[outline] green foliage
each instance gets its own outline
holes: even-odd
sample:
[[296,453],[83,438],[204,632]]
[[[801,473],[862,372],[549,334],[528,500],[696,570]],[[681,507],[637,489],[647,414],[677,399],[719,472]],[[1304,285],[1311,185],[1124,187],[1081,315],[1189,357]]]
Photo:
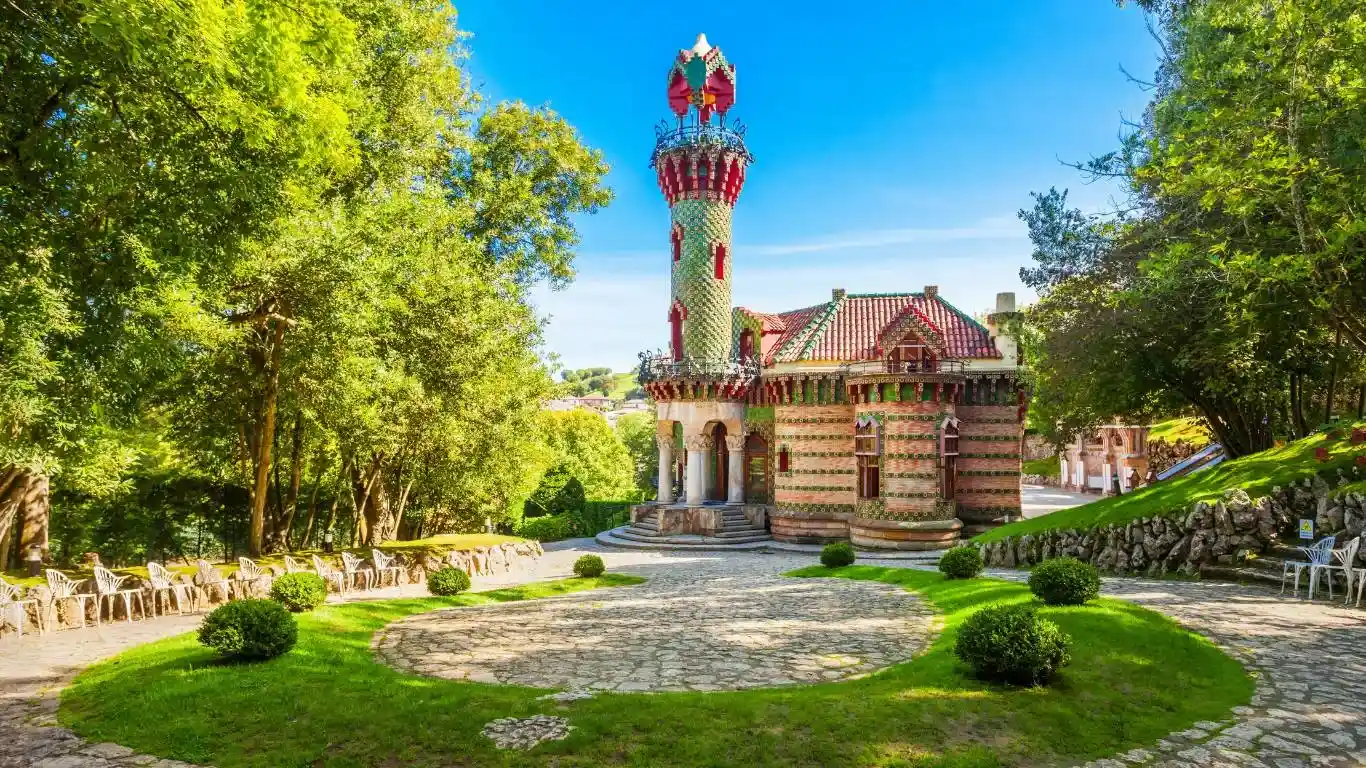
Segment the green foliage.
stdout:
[[[1269,493],[1273,487],[1304,482],[1321,473],[1336,481],[1339,471],[1350,477],[1358,457],[1366,455],[1366,444],[1352,446],[1349,436],[1353,428],[1366,428],[1366,422],[1344,424],[1345,437],[1335,439],[1318,434],[1243,458],[1225,461],[1216,467],[1147,486],[1122,495],[1102,498],[1084,505],[1069,508],[1002,526],[975,537],[974,542],[983,543],[1007,537],[1056,529],[1085,529],[1166,514],[1185,514],[1198,501],[1218,500],[1227,489],[1241,488],[1254,498]],[[1318,454],[1319,448],[1324,450],[1322,460]]]
[[658,447],[656,442],[657,426],[655,410],[650,410],[624,414],[618,418],[615,427],[616,436],[626,448],[633,462],[635,469],[634,477],[636,486],[647,498],[653,498],[658,476]]
[[1037,475],[1045,477],[1056,478],[1060,476],[1061,466],[1058,457],[1052,456],[1039,459],[1029,460],[1022,462],[1022,474],[1031,475]]
[[1170,443],[1185,442],[1201,448],[1210,442],[1210,435],[1198,418],[1186,417],[1178,417],[1160,422],[1151,426],[1148,433],[1148,441],[1160,441]]
[[823,547],[820,556],[821,564],[828,568],[837,568],[850,565],[855,562],[856,554],[852,544],[846,541],[840,541],[828,544]]
[[465,571],[448,566],[440,568],[428,576],[427,588],[433,595],[444,596],[452,596],[468,590],[471,585],[471,579]]
[[1027,686],[1047,685],[1060,667],[1070,662],[1068,650],[1069,638],[1055,623],[1036,615],[1034,607],[1018,605],[991,605],[974,612],[958,631],[954,649],[955,655],[971,667],[975,676],[984,680]]
[[600,414],[580,409],[564,411],[545,411],[540,414],[540,422],[546,443],[557,460],[551,465],[560,468],[580,482],[585,500],[592,501],[618,500],[635,497],[635,468],[630,454]]
[[556,541],[575,537],[579,532],[578,521],[573,514],[562,514],[523,518],[515,527],[516,535],[525,538],[545,542]]
[[573,572],[578,576],[584,578],[596,578],[600,576],[605,572],[606,568],[605,564],[601,557],[589,554],[579,557],[575,562],[573,566]]
[[1049,605],[1082,605],[1098,597],[1100,585],[1099,575],[1095,567],[1071,557],[1063,557],[1044,561],[1031,570],[1028,581],[1031,592]]
[[273,600],[245,599],[225,603],[207,615],[198,630],[198,641],[224,657],[240,660],[263,660],[278,657],[291,649],[297,641],[297,626],[294,618],[282,604]]
[[973,546],[960,546],[947,550],[940,558],[937,568],[949,578],[954,579],[965,579],[972,578],[981,573],[985,566],[980,550]]
[[273,580],[269,596],[283,605],[290,611],[295,613],[310,611],[324,604],[328,593],[327,583],[315,573],[299,572],[285,574]]
[[547,471],[536,490],[526,502],[524,507],[526,516],[533,517],[544,515],[562,515],[576,511],[582,508],[585,502],[583,483],[573,475],[569,467],[560,464]]

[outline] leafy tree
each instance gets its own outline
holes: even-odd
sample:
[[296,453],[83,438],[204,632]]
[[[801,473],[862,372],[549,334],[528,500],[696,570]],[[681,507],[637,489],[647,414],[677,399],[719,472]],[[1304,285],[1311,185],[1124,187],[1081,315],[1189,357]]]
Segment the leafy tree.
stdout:
[[635,468],[631,455],[600,414],[582,409],[563,411],[546,411],[541,414],[541,424],[546,443],[558,458],[554,465],[562,467],[582,484],[585,498],[589,501],[605,501],[635,498]]
[[659,456],[656,440],[657,429],[655,412],[651,410],[623,414],[617,419],[615,430],[617,437],[626,448],[634,464],[635,470],[634,474],[636,487],[645,494],[652,495],[656,489]]

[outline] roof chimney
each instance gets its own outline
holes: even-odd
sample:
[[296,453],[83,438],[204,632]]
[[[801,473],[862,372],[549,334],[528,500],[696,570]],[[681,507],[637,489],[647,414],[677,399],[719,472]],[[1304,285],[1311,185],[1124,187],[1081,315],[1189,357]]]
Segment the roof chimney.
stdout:
[[930,299],[936,298],[938,294],[938,285],[925,285],[923,292],[925,298]]
[[1003,292],[996,295],[996,313],[1010,313],[1015,312],[1016,308],[1015,295],[1013,292]]
[[832,289],[831,297],[832,301],[838,301],[844,299],[846,296],[846,289],[839,288]]

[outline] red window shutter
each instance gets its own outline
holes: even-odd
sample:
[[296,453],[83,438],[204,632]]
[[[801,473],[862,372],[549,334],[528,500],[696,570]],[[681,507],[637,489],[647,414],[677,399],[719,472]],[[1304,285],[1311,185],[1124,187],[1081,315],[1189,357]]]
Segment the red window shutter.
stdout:
[[671,239],[672,255],[673,261],[678,262],[681,258],[681,246],[683,238],[681,227],[675,227],[671,233]]
[[718,243],[715,248],[715,266],[714,270],[715,274],[715,279],[720,280],[724,279],[725,273],[725,269],[726,249],[724,244]]

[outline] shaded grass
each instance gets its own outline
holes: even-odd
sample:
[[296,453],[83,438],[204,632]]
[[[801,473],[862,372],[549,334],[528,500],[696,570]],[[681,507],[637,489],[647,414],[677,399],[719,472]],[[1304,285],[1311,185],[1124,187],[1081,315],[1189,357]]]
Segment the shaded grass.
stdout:
[[[1285,486],[1311,478],[1319,472],[1349,471],[1357,457],[1366,455],[1366,443],[1354,446],[1350,442],[1351,424],[1339,429],[1340,437],[1329,437],[1324,432],[1241,458],[1226,461],[1216,467],[1154,484],[1120,496],[1108,497],[1083,505],[1002,526],[974,537],[973,542],[984,543],[1022,534],[1055,529],[1085,529],[1167,513],[1186,510],[1197,501],[1218,499],[1226,489],[1242,488],[1255,498],[1270,492],[1275,485]],[[1320,460],[1315,454],[1320,447],[1326,451],[1326,460]]]
[[1038,475],[1046,477],[1057,478],[1060,474],[1060,463],[1057,456],[1051,456],[1038,459],[1029,460],[1022,462],[1022,474],[1031,475]]
[[[520,537],[496,534],[475,533],[471,534],[448,534],[407,541],[392,541],[377,546],[381,551],[415,556],[427,554],[439,556],[452,551],[496,546],[506,543],[516,543],[528,541]],[[263,556],[255,559],[258,565],[284,567],[284,554],[307,561],[309,557],[316,554],[340,566],[340,549],[329,555],[318,548]],[[27,577],[25,569],[6,570],[4,576],[9,583],[27,587],[47,584],[45,576]],[[133,576],[144,579],[148,578],[147,568],[143,565],[123,568],[110,568],[115,574]],[[173,572],[192,576],[198,571],[194,564],[169,563],[162,563]],[[77,569],[58,569],[77,581],[93,578],[93,570]],[[214,565],[225,575],[237,573],[238,565],[235,560],[231,563]],[[371,556],[370,547],[344,549],[366,559]]]
[[[438,680],[404,674],[374,662],[368,646],[373,632],[392,620],[437,607],[533,597],[591,586],[587,579],[444,599],[404,600],[331,606],[300,618],[300,644],[283,658],[248,666],[223,665],[185,636],[138,648],[86,670],[62,696],[61,721],[89,739],[121,743],[144,752],[218,766],[473,766],[477,765],[634,766],[1021,766],[1090,759],[1144,745],[1202,719],[1221,719],[1232,706],[1249,701],[1253,686],[1238,664],[1201,639],[1154,612],[1110,599],[1083,607],[1042,610],[1074,637],[1073,662],[1048,689],[1006,689],[969,679],[951,652],[955,630],[971,610],[993,601],[1016,602],[1032,599],[1021,585],[986,579],[950,582],[929,572],[854,566],[841,569],[807,568],[793,574],[883,581],[919,591],[943,612],[944,632],[921,657],[866,678],[839,683],[719,693],[606,694],[564,706],[535,699],[543,690]],[[479,732],[490,719],[541,713],[563,713],[575,728],[566,741],[544,743],[528,753],[498,752]],[[715,624],[718,648],[728,627]]]

